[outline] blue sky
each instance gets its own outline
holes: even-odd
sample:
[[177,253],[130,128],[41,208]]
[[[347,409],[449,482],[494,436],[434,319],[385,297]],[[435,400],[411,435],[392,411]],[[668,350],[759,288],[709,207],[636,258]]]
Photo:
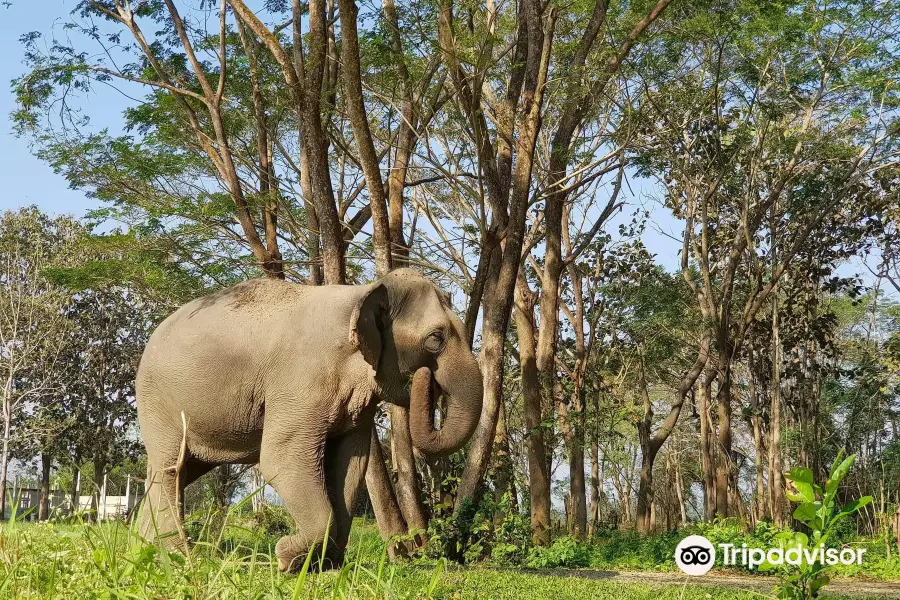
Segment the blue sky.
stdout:
[[[0,194],[0,209],[16,208],[25,205],[35,204],[48,212],[81,215],[89,208],[96,206],[96,202],[89,199],[80,191],[70,190],[64,178],[55,174],[50,167],[32,155],[25,139],[18,139],[14,136],[8,115],[15,109],[15,99],[9,85],[10,81],[24,73],[23,48],[18,38],[24,33],[36,30],[48,33],[53,27],[54,21],[65,18],[76,3],[56,0],[40,3],[40,11],[32,3],[16,0],[8,7],[0,7],[0,67],[0,80],[3,84],[0,102],[0,179],[3,183],[3,190]],[[121,109],[103,98],[95,107],[98,112],[114,112]]]

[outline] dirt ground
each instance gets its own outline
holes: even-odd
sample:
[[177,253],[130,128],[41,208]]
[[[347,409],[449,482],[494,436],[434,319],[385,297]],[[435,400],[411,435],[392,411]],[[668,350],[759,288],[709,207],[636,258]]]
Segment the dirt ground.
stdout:
[[[554,569],[539,571],[554,576],[609,580],[625,583],[647,583],[676,586],[680,585],[724,587],[753,590],[769,594],[778,581],[775,577],[717,573],[713,572],[701,577],[692,577],[679,573],[636,572]],[[823,598],[832,595],[841,595],[875,599],[887,598],[900,600],[900,582],[888,582],[853,579],[834,579],[823,590]]]

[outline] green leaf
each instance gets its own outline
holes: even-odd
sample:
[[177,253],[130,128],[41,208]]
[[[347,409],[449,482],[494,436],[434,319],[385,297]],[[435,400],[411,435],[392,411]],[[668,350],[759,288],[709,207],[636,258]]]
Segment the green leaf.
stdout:
[[794,467],[784,476],[788,479],[795,483],[808,483],[811,487],[814,483],[814,477],[813,473],[810,469],[803,467]]
[[825,504],[829,503],[833,497],[835,492],[839,486],[840,481],[829,479],[826,483],[824,500]]
[[793,482],[799,493],[805,501],[810,503],[815,502],[816,496],[813,485],[805,482]]
[[829,583],[830,579],[827,575],[821,575],[811,581],[810,586],[810,591],[814,597],[818,590],[828,583]]
[[812,524],[818,517],[815,505],[807,502],[799,505],[795,510],[793,514],[794,518],[808,525],[812,526]]
[[856,453],[845,458],[837,467],[833,469],[829,476],[828,482],[826,484],[826,489],[830,488],[835,489],[846,476],[856,459]]
[[873,500],[873,496],[864,496],[845,505],[841,510],[841,514],[847,515],[852,514],[857,511],[871,503]]
[[794,485],[802,498],[802,500],[791,498],[794,501],[801,501],[814,502],[816,498],[815,492],[816,488],[814,481],[814,475],[810,469],[803,467],[794,467],[785,475],[787,479],[791,481]]
[[829,471],[829,476],[834,473],[843,460],[845,453],[844,449],[840,449]]

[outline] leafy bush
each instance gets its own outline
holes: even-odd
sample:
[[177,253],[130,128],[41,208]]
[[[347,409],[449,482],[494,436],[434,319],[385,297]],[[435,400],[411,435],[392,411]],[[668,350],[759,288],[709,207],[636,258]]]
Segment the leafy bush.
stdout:
[[259,511],[249,513],[248,524],[252,524],[256,526],[258,530],[267,535],[278,536],[288,535],[294,530],[295,526],[293,518],[287,510],[283,506],[266,503],[262,505]]
[[569,536],[565,536],[556,539],[550,547],[533,547],[529,550],[524,565],[528,568],[556,568],[563,567],[567,568],[588,567],[591,562],[591,551],[588,545]]
[[607,530],[598,533],[591,542],[591,567],[632,570],[645,570],[649,569],[670,570],[674,567],[673,555],[678,542],[684,537],[684,533],[667,532],[643,537],[632,531]]
[[244,556],[255,547],[264,552],[273,547],[280,537],[291,533],[295,527],[293,519],[284,507],[266,503],[257,511],[252,511],[247,504],[238,504],[225,511],[210,508],[199,510],[186,516],[184,522],[185,533],[192,541],[216,545],[224,551],[238,550]]
[[500,564],[520,564],[528,552],[531,545],[530,521],[527,517],[514,511],[505,512],[502,522],[495,526],[494,537],[490,555],[491,559]]
[[428,533],[429,537],[426,555],[432,558],[445,557],[458,562],[471,563],[480,561],[490,558],[502,564],[519,564],[526,557],[530,543],[530,530],[528,518],[510,509],[508,495],[504,496],[499,503],[486,495],[477,506],[470,503],[465,504],[459,512],[444,518],[434,518],[430,520]]

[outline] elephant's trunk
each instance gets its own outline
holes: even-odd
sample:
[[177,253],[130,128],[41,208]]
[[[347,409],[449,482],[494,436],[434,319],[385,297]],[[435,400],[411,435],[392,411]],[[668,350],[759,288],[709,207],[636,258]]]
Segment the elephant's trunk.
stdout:
[[[435,375],[428,367],[421,368],[414,374],[410,396],[410,431],[413,443],[417,449],[427,454],[441,456],[450,454],[461,448],[473,434],[479,420],[482,406],[483,387],[481,374],[473,357],[474,374],[453,377],[441,382],[440,386],[434,381]],[[434,428],[434,417],[435,401],[440,390],[447,396],[447,410],[440,429]]]

